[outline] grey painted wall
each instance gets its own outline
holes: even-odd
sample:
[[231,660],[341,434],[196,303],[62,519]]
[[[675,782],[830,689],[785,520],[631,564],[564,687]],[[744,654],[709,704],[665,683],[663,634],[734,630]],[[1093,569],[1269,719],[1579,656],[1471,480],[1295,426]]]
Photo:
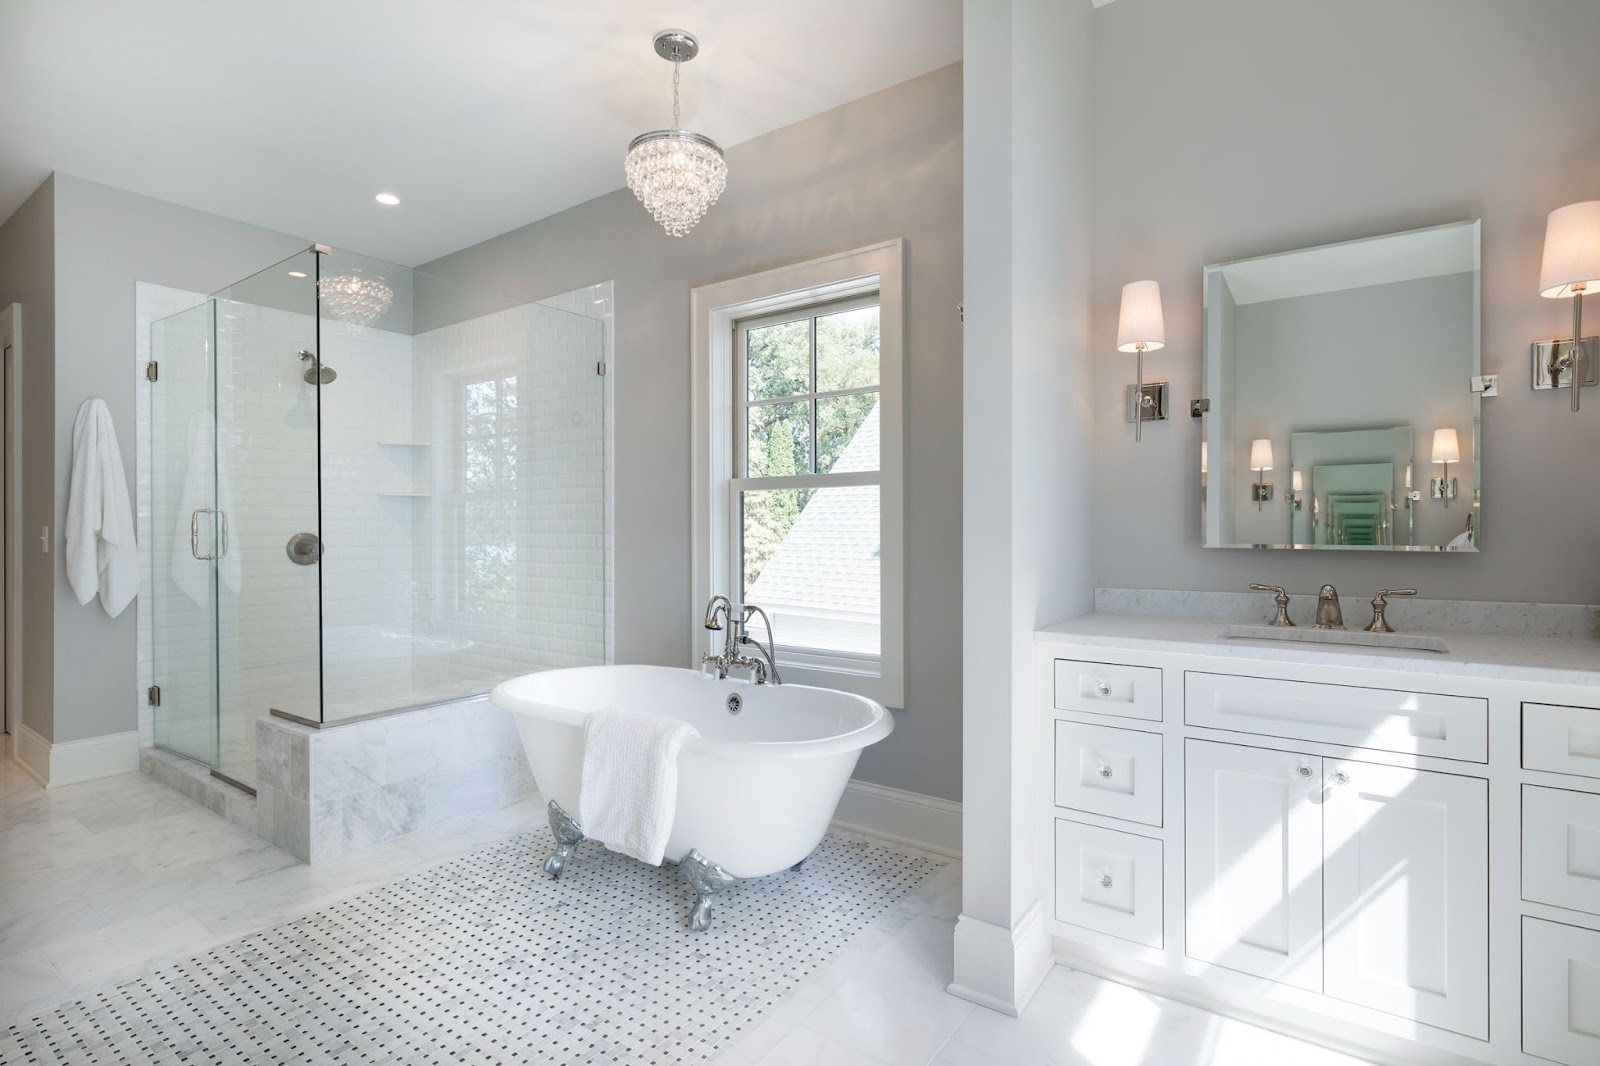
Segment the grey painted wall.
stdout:
[[955,799],[960,790],[961,610],[961,330],[962,168],[961,69],[951,66],[729,149],[728,192],[687,238],[668,238],[625,188],[418,269],[544,297],[607,279],[615,279],[616,652],[618,660],[683,665],[691,659],[690,626],[701,606],[690,602],[689,290],[694,287],[897,237],[906,239],[908,331],[906,507],[909,563],[908,706],[890,740],[865,751],[858,774],[869,781]]
[[21,522],[22,546],[20,579],[24,620],[20,641],[22,708],[14,710],[19,721],[47,740],[55,735],[52,718],[53,682],[51,642],[53,621],[53,558],[41,552],[37,535],[44,525],[54,526],[53,465],[45,459],[53,450],[55,319],[55,179],[47,179],[0,229],[0,304],[22,304],[22,358],[18,369],[23,411],[17,440],[23,465]]
[[216,291],[306,247],[307,241],[64,175],[55,175],[56,313],[54,407],[54,546],[54,741],[59,742],[136,729],[136,613],[131,607],[113,621],[95,601],[80,607],[67,582],[60,554],[71,462],[71,433],[76,412],[85,399],[99,396],[111,411],[130,484],[135,467],[135,281],[143,280],[197,292]]
[[[1600,5],[1590,0],[1354,0],[1338,4],[1287,4],[1274,0],[1121,0],[1096,12],[1095,426],[1097,469],[1094,530],[1097,585],[1222,590],[1264,579],[1305,590],[1330,580],[1350,594],[1393,583],[1416,584],[1430,597],[1590,603],[1600,589],[1600,552],[1582,551],[1556,566],[1548,549],[1554,535],[1583,545],[1600,525],[1600,491],[1593,457],[1600,453],[1600,391],[1580,416],[1567,414],[1565,395],[1527,389],[1529,341],[1557,336],[1570,326],[1570,304],[1536,296],[1545,214],[1566,203],[1600,197],[1600,108],[1559,104],[1600,97],[1600,68],[1591,55],[1600,34]],[[1483,218],[1483,370],[1502,374],[1502,396],[1483,402],[1485,545],[1482,554],[1423,556],[1202,549],[1197,520],[1199,423],[1186,417],[1187,400],[1200,394],[1201,268],[1208,263],[1476,217]],[[1148,428],[1138,447],[1119,411],[1132,368],[1113,346],[1120,286],[1146,276],[1162,282],[1169,346],[1147,360],[1148,374],[1172,380],[1176,419]]]

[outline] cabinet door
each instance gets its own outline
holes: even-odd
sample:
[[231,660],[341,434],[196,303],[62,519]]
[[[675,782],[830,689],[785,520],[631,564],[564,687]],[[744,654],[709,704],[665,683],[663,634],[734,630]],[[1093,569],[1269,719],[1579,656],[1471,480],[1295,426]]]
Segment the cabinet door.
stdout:
[[1318,804],[1322,785],[1322,759],[1311,756],[1192,740],[1186,744],[1186,953],[1191,957],[1314,991],[1321,990],[1322,892],[1322,827]]
[[1488,926],[1487,871],[1487,782],[1481,779],[1355,762],[1326,760],[1327,786],[1323,807],[1324,975],[1326,995],[1481,1039],[1487,1038]]

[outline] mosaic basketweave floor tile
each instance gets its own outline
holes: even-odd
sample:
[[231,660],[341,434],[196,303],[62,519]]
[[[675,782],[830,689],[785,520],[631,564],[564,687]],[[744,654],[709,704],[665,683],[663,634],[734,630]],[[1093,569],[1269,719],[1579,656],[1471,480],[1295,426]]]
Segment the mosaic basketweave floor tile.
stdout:
[[541,871],[553,841],[543,829],[493,846],[0,1030],[0,1064],[419,1063],[625,1064],[629,1066],[708,1062],[858,934],[943,865],[939,860],[831,833],[800,871],[737,884],[719,898],[711,930],[693,934],[685,924],[692,897],[675,867],[653,868],[584,842],[558,882]]

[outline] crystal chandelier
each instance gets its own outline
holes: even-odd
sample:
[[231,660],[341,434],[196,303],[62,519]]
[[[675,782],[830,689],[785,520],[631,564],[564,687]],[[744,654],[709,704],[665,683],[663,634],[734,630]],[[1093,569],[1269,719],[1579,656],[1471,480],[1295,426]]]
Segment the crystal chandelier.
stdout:
[[727,171],[722,148],[708,137],[680,128],[679,87],[679,65],[697,56],[700,47],[694,36],[679,30],[664,30],[654,37],[655,52],[673,64],[673,128],[645,133],[631,141],[624,164],[628,187],[670,236],[686,235],[725,190]]
[[355,273],[322,278],[318,282],[320,309],[333,319],[364,327],[370,327],[390,308],[394,299],[394,290],[379,276],[370,277]]

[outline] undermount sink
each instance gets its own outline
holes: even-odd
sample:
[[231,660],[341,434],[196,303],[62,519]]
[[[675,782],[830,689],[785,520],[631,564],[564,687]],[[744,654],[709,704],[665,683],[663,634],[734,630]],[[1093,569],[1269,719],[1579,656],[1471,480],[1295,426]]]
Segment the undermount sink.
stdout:
[[1280,627],[1276,626],[1236,624],[1228,626],[1221,635],[1226,639],[1253,639],[1413,650],[1449,654],[1450,648],[1444,640],[1435,636],[1343,630],[1322,630],[1306,627]]

